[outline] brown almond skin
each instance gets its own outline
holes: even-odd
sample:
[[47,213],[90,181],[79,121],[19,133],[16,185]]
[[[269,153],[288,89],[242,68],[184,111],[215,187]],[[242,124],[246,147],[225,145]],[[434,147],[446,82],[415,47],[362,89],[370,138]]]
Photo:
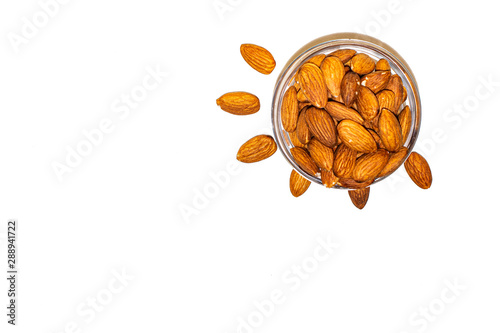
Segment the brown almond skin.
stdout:
[[314,107],[311,107],[307,109],[306,117],[307,125],[311,134],[315,137],[322,143],[327,146],[332,148],[336,146],[337,142],[337,135],[335,123],[328,113],[325,110]]
[[319,67],[320,67],[322,63],[326,57],[326,55],[324,54],[320,54],[315,56],[314,56],[307,61],[307,62],[312,63]]
[[231,92],[223,95],[216,101],[218,106],[223,110],[229,113],[236,115],[248,115],[256,113],[260,110],[260,102],[257,96],[249,93],[243,92]]
[[293,196],[295,197],[299,197],[305,193],[309,187],[311,183],[311,182],[302,176],[294,170],[292,170],[290,178],[290,190]]
[[306,144],[302,144],[298,139],[297,135],[297,131],[294,131],[289,133],[290,140],[293,146],[298,147],[306,148],[307,146]]
[[401,106],[404,101],[405,91],[405,89],[403,85],[402,80],[400,76],[396,74],[395,74],[393,75],[392,75],[385,89],[391,90],[395,94],[394,107],[395,112],[397,115],[399,111]]
[[379,173],[383,170],[387,163],[389,158],[389,152],[384,149],[378,149],[376,152],[370,153],[362,156],[357,159],[352,175],[353,179],[359,182],[363,182],[375,179]]
[[290,149],[290,151],[296,163],[307,173],[315,177],[318,172],[319,172],[319,168],[306,150],[302,148],[294,147]]
[[333,101],[329,101],[325,107],[325,109],[330,115],[334,119],[338,121],[343,121],[341,120],[349,119],[362,124],[364,121],[363,117],[355,110],[346,106],[341,103]]
[[261,73],[266,75],[271,74],[275,67],[276,67],[276,63],[274,58],[270,52],[264,48],[260,46],[252,44],[242,44],[240,48],[241,55],[244,59],[252,68]]
[[385,147],[379,136],[376,131],[370,128],[367,128],[368,131],[372,136],[377,144],[378,148],[386,149],[385,148]]
[[321,169],[321,180],[323,185],[328,188],[332,188],[339,183],[339,179],[334,173],[332,170],[327,170]]
[[352,71],[360,75],[365,75],[371,73],[375,68],[375,63],[373,59],[367,55],[362,53],[359,53],[352,57],[350,61],[350,66]]
[[391,69],[389,62],[385,59],[380,59],[376,64],[375,70],[378,71],[390,71]]
[[309,102],[307,98],[302,90],[298,90],[297,93],[297,98],[298,102],[300,102],[304,103]]
[[344,102],[345,106],[351,107],[355,101],[358,95],[359,89],[360,83],[361,85],[361,80],[359,75],[353,72],[349,71],[349,72],[345,74],[341,83],[341,95]]
[[376,94],[385,88],[387,85],[391,76],[390,72],[386,71],[376,71],[362,77],[361,80],[361,86],[365,86],[371,90],[372,92]]
[[316,138],[312,138],[312,139],[309,143],[307,148],[309,152],[311,157],[315,162],[321,169],[330,170],[333,168],[334,153],[332,149],[328,147],[323,144],[318,140]]
[[237,160],[244,163],[253,163],[261,161],[268,158],[274,154],[277,150],[277,146],[275,141],[272,136],[266,135],[258,135],[248,141],[242,145],[237,154]]
[[307,98],[311,103],[313,105],[319,108],[324,108],[328,100],[328,92],[325,80],[322,72],[319,67],[311,63],[305,63],[300,69],[297,76],[299,82],[302,90]]
[[348,62],[356,53],[356,51],[351,49],[341,49],[331,53],[330,55],[338,57],[344,64]]
[[390,90],[385,89],[381,91],[376,95],[379,103],[379,108],[381,109],[386,108],[391,111],[391,112],[396,113],[395,106],[395,97],[394,93]]
[[370,191],[370,187],[367,187],[363,189],[353,190],[349,190],[348,193],[350,198],[352,202],[357,208],[361,210],[365,207],[367,202],[369,198]]
[[397,152],[390,154],[390,156],[388,162],[384,168],[381,172],[377,177],[384,177],[392,173],[398,169],[403,163],[406,156],[409,150],[405,147],[401,147]]
[[307,124],[307,118],[306,113],[307,115],[308,107],[300,112],[298,119],[296,131],[297,137],[300,142],[305,145],[311,140],[312,136]]
[[371,120],[375,118],[378,114],[379,110],[379,104],[378,100],[376,96],[368,87],[360,86],[358,96],[356,101],[358,108],[359,112],[365,120]]
[[375,141],[369,132],[363,126],[358,123],[347,119],[340,122],[337,128],[338,134],[341,138],[342,142],[352,149],[359,152],[368,153],[375,151],[377,149],[377,145]]
[[339,185],[345,188],[350,189],[361,189],[365,188],[369,186],[373,183],[374,180],[370,180],[365,182],[358,182],[353,179],[349,178],[341,178],[339,181]]
[[334,56],[329,56],[323,60],[320,68],[323,73],[325,78],[325,82],[329,91],[334,98],[340,97],[341,92],[341,85],[343,78],[345,74],[343,62],[338,58]]
[[283,127],[287,132],[291,132],[295,131],[297,124],[299,112],[299,109],[297,97],[297,91],[295,87],[291,86],[286,92],[283,98],[281,108],[281,118]]
[[398,150],[403,144],[403,139],[401,127],[398,120],[394,114],[390,111],[386,109],[382,109],[378,122],[378,133],[385,147],[389,151],[394,152]]
[[398,118],[401,128],[403,138],[402,139],[403,144],[405,144],[407,140],[411,130],[412,118],[411,112],[409,106],[404,106],[406,107],[402,110],[398,116]]
[[341,144],[336,150],[333,165],[333,171],[337,177],[342,178],[350,178],[354,169],[355,163],[356,165],[357,151],[353,150],[344,144]]
[[406,170],[408,174],[414,183],[418,186],[423,189],[429,189],[432,184],[432,173],[428,163],[421,155],[415,152],[412,152],[409,157],[404,164]]

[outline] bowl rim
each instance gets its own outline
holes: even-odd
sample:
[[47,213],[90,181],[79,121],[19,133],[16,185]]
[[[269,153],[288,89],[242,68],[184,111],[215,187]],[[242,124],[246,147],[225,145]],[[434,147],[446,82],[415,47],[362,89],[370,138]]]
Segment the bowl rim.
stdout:
[[[421,101],[417,83],[414,75],[410,67],[401,55],[389,45],[371,36],[357,33],[344,32],[346,33],[336,33],[317,38],[306,44],[297,51],[288,61],[279,75],[274,90],[272,103],[271,116],[273,131],[275,137],[280,151],[296,172],[312,182],[322,185],[321,180],[308,174],[301,169],[294,160],[285,141],[281,126],[280,111],[278,108],[281,103],[280,92],[287,87],[286,82],[290,79],[287,75],[292,67],[296,64],[300,65],[312,55],[325,49],[335,46],[347,46],[351,45],[368,49],[382,54],[396,64],[400,72],[404,74],[406,80],[411,88],[408,92],[408,96],[412,95],[415,102],[414,110],[411,110],[413,130],[410,134],[407,154],[399,166],[393,173],[397,171],[412,152],[417,140],[419,134],[421,121]],[[385,176],[375,179],[371,186],[389,177],[392,173]],[[341,189],[349,189],[336,185],[332,188]]]

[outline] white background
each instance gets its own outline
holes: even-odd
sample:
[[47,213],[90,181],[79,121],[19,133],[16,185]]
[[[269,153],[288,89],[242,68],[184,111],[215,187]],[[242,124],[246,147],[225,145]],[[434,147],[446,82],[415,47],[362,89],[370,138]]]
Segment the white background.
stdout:
[[[236,333],[240,317],[259,316],[254,302],[268,300],[273,289],[284,293],[282,300],[257,326],[240,332],[499,332],[500,301],[498,189],[498,135],[500,91],[499,28],[497,5],[491,1],[453,2],[423,0],[309,1],[221,0],[232,9],[219,15],[212,0],[170,1],[147,0],[69,1],[17,50],[9,39],[42,9],[36,0],[19,0],[0,3],[0,222],[1,268],[6,271],[5,229],[8,218],[19,219],[19,267],[18,326],[14,329],[6,324],[7,285],[4,277],[0,284],[1,332],[183,332]],[[397,50],[411,66],[419,85],[424,110],[418,150],[429,160],[435,180],[430,191],[416,187],[402,172],[373,187],[367,207],[361,212],[352,205],[346,192],[314,186],[299,200],[290,195],[288,185],[291,168],[279,152],[266,161],[253,165],[239,165],[224,187],[190,218],[183,218],[180,208],[193,207],[197,192],[213,185],[210,173],[221,173],[231,164],[240,145],[255,134],[271,133],[270,109],[273,86],[283,65],[296,50],[316,37],[343,31],[359,31],[379,38]],[[111,119],[115,129],[60,181],[53,169],[53,162],[65,163],[68,146],[74,148],[104,119]],[[124,120],[112,110],[115,101],[141,84],[150,68],[170,73]],[[262,110],[253,116],[236,117],[219,110],[214,101],[223,93],[240,90],[252,92],[260,97]],[[278,62],[277,68],[269,77],[253,71],[239,56],[240,43],[255,43],[270,49]],[[311,264],[318,238],[338,240],[340,247],[300,282],[300,289],[286,279],[294,265]],[[109,284],[118,287],[113,275],[124,270],[132,279],[114,295],[107,290]],[[447,291],[447,280],[467,287],[456,296]],[[417,312],[430,306],[437,315],[422,321]],[[96,296],[107,304],[90,311],[87,302]],[[490,92],[482,82],[487,79],[496,82]],[[441,294],[454,298],[442,308]],[[86,317],[77,311],[86,308]]]

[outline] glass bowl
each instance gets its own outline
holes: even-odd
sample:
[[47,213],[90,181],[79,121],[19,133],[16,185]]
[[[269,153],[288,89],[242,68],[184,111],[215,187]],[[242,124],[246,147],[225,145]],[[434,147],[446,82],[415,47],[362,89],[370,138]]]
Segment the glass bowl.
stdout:
[[[312,57],[321,54],[327,54],[340,49],[352,49],[360,53],[364,53],[376,60],[383,58],[389,62],[393,74],[397,74],[401,77],[403,84],[407,91],[407,101],[402,105],[409,105],[412,117],[412,123],[408,139],[403,145],[409,149],[407,155],[402,161],[401,165],[410,154],[416,142],[419,133],[421,118],[421,102],[417,84],[411,69],[403,58],[393,48],[379,40],[370,36],[356,33],[336,33],[316,39],[305,45],[293,55],[284,67],[278,78],[274,91],[272,106],[272,121],[274,134],[279,148],[287,160],[298,173],[313,183],[322,184],[320,177],[310,175],[301,169],[295,161],[290,151],[293,146],[289,135],[283,128],[281,121],[281,105],[284,95],[288,88],[295,83],[294,76],[301,66]],[[389,174],[384,177],[375,179],[371,186],[390,176]],[[332,188],[344,189],[346,188],[336,185]]]

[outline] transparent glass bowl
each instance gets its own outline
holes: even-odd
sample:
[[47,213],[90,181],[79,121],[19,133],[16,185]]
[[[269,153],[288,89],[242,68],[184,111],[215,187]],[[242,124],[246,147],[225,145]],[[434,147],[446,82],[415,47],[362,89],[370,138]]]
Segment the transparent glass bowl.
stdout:
[[[404,146],[408,148],[408,153],[404,160],[409,156],[416,142],[419,133],[421,118],[421,102],[417,84],[411,69],[403,58],[390,46],[375,38],[366,35],[354,33],[337,33],[316,39],[305,45],[293,55],[284,67],[278,78],[274,91],[272,106],[272,121],[274,134],[279,148],[287,160],[297,172],[310,181],[322,185],[321,179],[310,175],[301,169],[295,161],[290,151],[293,145],[287,132],[283,129],[281,119],[281,105],[284,95],[288,88],[295,83],[293,79],[295,74],[306,61],[312,57],[321,54],[328,54],[339,49],[352,49],[360,53],[364,53],[376,60],[383,58],[389,62],[393,74],[398,74],[401,78],[408,96],[404,105],[408,105],[411,111],[412,121],[410,133]],[[384,177],[375,179],[372,185],[390,176],[390,174]],[[345,189],[337,185],[333,188]]]

